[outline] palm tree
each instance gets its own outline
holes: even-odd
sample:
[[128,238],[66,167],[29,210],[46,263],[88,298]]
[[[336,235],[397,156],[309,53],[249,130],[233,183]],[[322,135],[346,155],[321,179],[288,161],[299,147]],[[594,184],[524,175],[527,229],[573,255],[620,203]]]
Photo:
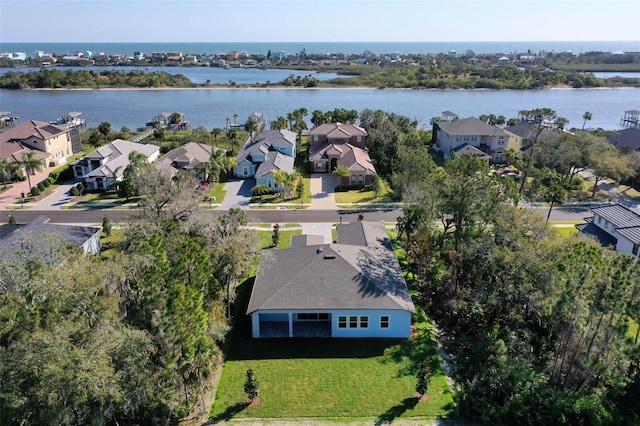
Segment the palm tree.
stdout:
[[263,184],[255,185],[252,189],[252,193],[259,196],[261,203],[264,195],[269,193],[270,189],[267,185]]
[[228,135],[229,129],[229,127],[231,119],[228,117],[226,117],[226,126],[225,130]]
[[249,119],[245,124],[245,130],[249,132],[250,136],[250,139],[253,140],[253,134],[256,130],[257,132],[258,124],[256,121]]
[[218,128],[214,128],[213,130],[212,128],[211,134],[212,134],[214,138],[214,142],[217,142],[217,137],[222,133],[222,129]]
[[5,190],[7,187],[7,182],[11,177],[15,173],[20,165],[14,162],[9,163],[5,158],[0,158],[0,177],[2,180]]
[[586,122],[591,120],[592,118],[592,113],[587,111],[587,112],[584,113],[582,117],[584,120],[582,128],[582,130],[584,130],[586,123]]
[[226,154],[225,150],[217,148],[213,148],[208,165],[209,173],[208,178],[209,184],[218,182],[219,177],[222,172],[227,170]]
[[30,177],[31,175],[36,173],[44,169],[44,163],[40,160],[35,158],[35,152],[30,152],[22,155],[22,161],[20,161],[20,165],[24,168],[27,175],[28,180],[29,184],[29,188],[32,188]]
[[237,124],[238,114],[236,113],[235,112],[233,116],[234,118],[234,127],[237,128]]

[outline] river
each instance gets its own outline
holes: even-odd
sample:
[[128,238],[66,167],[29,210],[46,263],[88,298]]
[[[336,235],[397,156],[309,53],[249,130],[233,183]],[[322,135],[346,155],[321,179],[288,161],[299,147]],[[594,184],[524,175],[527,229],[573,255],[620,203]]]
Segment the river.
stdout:
[[521,91],[509,90],[394,90],[362,89],[224,89],[150,90],[42,90],[20,91],[0,90],[0,110],[9,112],[23,120],[51,121],[70,111],[81,111],[89,127],[96,127],[100,122],[107,121],[116,129],[123,127],[134,129],[141,127],[159,112],[182,112],[193,127],[225,128],[227,117],[233,119],[234,114],[238,114],[238,122],[243,124],[249,114],[255,111],[262,112],[268,122],[301,107],[306,108],[310,113],[315,110],[327,111],[336,108],[354,109],[360,111],[366,108],[378,109],[403,115],[418,121],[420,128],[430,128],[429,120],[447,110],[458,114],[461,118],[486,114],[502,115],[508,118],[517,117],[518,111],[547,107],[569,120],[568,128],[581,128],[583,123],[582,115],[587,111],[592,112],[592,120],[586,123],[586,128],[620,129],[620,118],[626,110],[640,110],[640,88],[602,89],[554,89]]

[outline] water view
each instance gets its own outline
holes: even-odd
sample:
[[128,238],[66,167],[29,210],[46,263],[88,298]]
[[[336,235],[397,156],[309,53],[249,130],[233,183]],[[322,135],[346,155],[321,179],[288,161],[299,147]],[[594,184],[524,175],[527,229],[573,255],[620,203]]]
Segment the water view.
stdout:
[[340,108],[361,110],[366,108],[383,110],[407,116],[418,121],[422,128],[429,128],[429,120],[446,110],[453,111],[461,117],[477,116],[483,114],[503,115],[507,118],[516,117],[520,110],[548,107],[569,120],[569,127],[582,127],[584,111],[591,111],[593,118],[587,124],[587,128],[619,129],[621,117],[625,110],[640,109],[640,88],[610,89],[557,89],[518,91],[508,90],[499,91],[487,90],[389,90],[367,89],[229,89],[148,90],[66,90],[0,91],[0,110],[8,111],[24,120],[32,119],[50,121],[69,111],[81,111],[89,127],[96,127],[101,121],[108,121],[116,128],[126,127],[136,129],[160,112],[183,112],[193,127],[202,126],[209,128],[226,126],[226,118],[238,114],[239,123],[243,123],[251,112],[260,111],[268,122],[304,106],[310,113],[316,109],[324,111]]

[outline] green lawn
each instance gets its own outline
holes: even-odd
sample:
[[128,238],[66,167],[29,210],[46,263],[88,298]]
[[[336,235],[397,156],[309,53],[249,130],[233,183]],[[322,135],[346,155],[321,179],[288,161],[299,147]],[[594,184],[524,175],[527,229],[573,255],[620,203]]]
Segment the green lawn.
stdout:
[[[291,239],[292,235],[301,235],[303,230],[290,230],[292,231],[282,230],[285,228],[281,226],[280,233],[280,243],[278,247],[282,249],[290,247]],[[271,229],[270,231],[260,231],[260,248],[264,249],[267,248],[271,248],[273,244],[272,237],[273,233]]]
[[376,198],[373,191],[369,191],[364,189],[360,190],[352,190],[344,192],[335,192],[336,203],[339,204],[367,203],[384,202],[392,202],[392,193],[385,182],[381,179],[381,188],[380,195]]
[[[426,327],[421,327],[419,337],[410,339],[250,339],[250,318],[239,314],[240,321],[235,328],[214,404],[210,413],[215,421],[246,418],[272,419],[289,418],[308,418],[337,420],[368,419],[382,423],[391,423],[395,418],[432,419],[451,415],[454,408],[453,397],[441,372],[436,347]],[[418,403],[415,397],[416,374],[422,360],[429,360],[437,373],[431,381],[428,400]],[[247,369],[252,369],[260,385],[261,405],[253,407],[246,406],[243,388]],[[244,300],[239,309],[243,313],[253,280],[249,279],[238,287],[238,300]]]
[[303,181],[305,186],[305,190],[302,199],[302,204],[300,199],[294,191],[292,198],[283,199],[279,194],[274,193],[263,195],[262,197],[254,195],[251,199],[249,203],[272,204],[278,204],[283,203],[294,204],[299,207],[304,206],[308,207],[311,202],[310,181],[310,177],[303,177]]
[[[410,340],[368,339],[251,339],[247,337],[250,328],[243,326],[243,336],[236,336],[232,343],[211,415],[215,420],[228,420],[232,418],[308,418],[334,419],[365,418],[389,422],[396,418],[433,418],[450,415],[454,407],[453,399],[443,376],[439,374],[431,380],[428,401],[418,403],[414,397],[417,370],[421,360],[428,359],[438,366],[438,359],[433,342],[426,336]],[[260,386],[261,405],[255,407],[246,407],[243,387],[247,369],[253,369]]]
[[[225,186],[224,183],[215,183],[211,189],[207,195],[206,193],[205,199],[208,201],[218,203],[216,204],[222,203],[227,193],[224,189]],[[215,197],[215,201],[211,200]]]

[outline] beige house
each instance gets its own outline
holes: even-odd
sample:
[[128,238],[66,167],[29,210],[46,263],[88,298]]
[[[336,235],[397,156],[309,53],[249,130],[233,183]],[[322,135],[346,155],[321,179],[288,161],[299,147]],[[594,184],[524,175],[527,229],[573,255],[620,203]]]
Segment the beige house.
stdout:
[[352,186],[360,186],[370,184],[373,176],[376,172],[368,153],[365,149],[367,133],[363,128],[352,124],[328,123],[315,127],[310,131],[311,143],[309,151],[309,159],[311,166],[311,171],[317,173],[331,173],[339,166],[344,166],[349,170],[350,176],[343,179],[342,183]]
[[203,163],[207,163],[210,161],[213,147],[203,144],[189,142],[170,151],[153,164],[155,169],[173,176],[181,170],[186,171],[189,175],[191,180],[197,182],[202,183],[206,181],[208,177],[204,171],[197,166]]
[[511,149],[517,152],[522,148],[522,137],[496,126],[490,125],[474,117],[470,117],[450,122],[441,122],[435,121],[433,124],[433,137],[432,141],[434,146],[443,152],[445,158],[449,158],[453,152],[457,151],[461,147],[467,144],[490,156],[492,163],[502,163],[506,161],[506,152]]
[[54,168],[66,163],[68,159],[77,153],[81,152],[81,144],[80,133],[77,128],[67,128],[54,124],[32,120],[8,129],[0,133],[0,156],[10,162],[18,163],[22,161],[24,155],[28,153],[35,153],[34,158],[41,160],[46,168]]

